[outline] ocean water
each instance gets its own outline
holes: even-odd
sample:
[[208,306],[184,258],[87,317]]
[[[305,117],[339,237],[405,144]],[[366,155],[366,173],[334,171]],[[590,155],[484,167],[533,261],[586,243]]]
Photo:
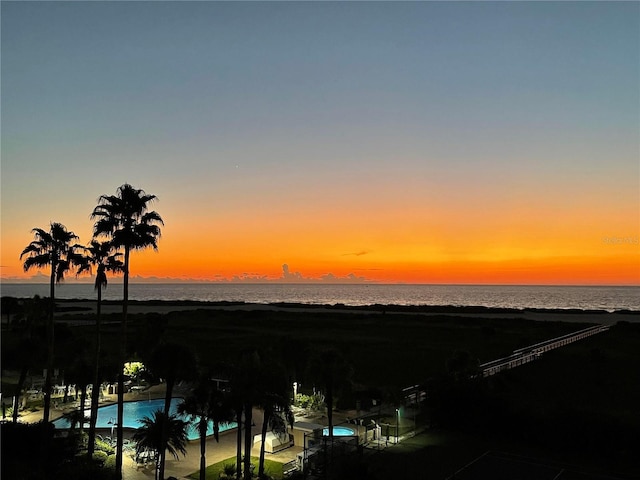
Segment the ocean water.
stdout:
[[[267,304],[280,302],[291,303],[359,306],[376,304],[478,306],[521,309],[531,308],[598,310],[629,310],[640,311],[640,287],[584,286],[522,286],[472,285],[322,284],[285,284],[277,283],[265,284],[199,283],[153,284],[135,283],[130,285],[130,300],[183,300],[216,302],[221,301]],[[0,287],[0,295],[24,298],[35,295],[48,296],[49,288],[47,284],[12,284],[2,283]],[[62,299],[95,299],[96,295],[92,284],[62,283],[56,289],[56,297]],[[113,282],[103,293],[104,300],[122,300],[122,285]]]

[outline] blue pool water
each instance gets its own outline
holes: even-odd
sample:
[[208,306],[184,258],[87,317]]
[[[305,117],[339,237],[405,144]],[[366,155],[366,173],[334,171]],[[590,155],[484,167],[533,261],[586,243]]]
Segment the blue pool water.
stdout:
[[[351,428],[339,426],[334,426],[333,429],[333,435],[336,436],[352,436],[356,434],[355,431]],[[324,427],[323,432],[323,436],[328,436],[329,434],[329,429]]]
[[[164,409],[164,399],[155,399],[153,400],[145,400],[126,402],[124,404],[124,419],[123,424],[124,428],[140,428],[139,420],[145,417],[151,417],[154,411]],[[117,415],[117,404],[103,406],[98,408],[98,414],[95,428],[110,429],[116,421]],[[188,427],[188,440],[194,440],[199,438],[196,421],[191,422]],[[70,428],[70,422],[63,417],[52,422],[56,428]],[[183,398],[172,398],[170,409],[170,414],[176,414],[178,404],[182,403]],[[238,425],[234,422],[220,425],[220,432],[234,428]],[[210,423],[206,435],[213,435],[213,427]],[[85,416],[90,416],[90,409],[85,409]],[[84,427],[89,427],[87,422]],[[183,416],[179,418],[186,420]]]

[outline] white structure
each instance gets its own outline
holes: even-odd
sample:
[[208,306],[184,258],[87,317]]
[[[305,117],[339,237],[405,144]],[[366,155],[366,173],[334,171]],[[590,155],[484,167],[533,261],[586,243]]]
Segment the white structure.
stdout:
[[[265,440],[265,452],[270,453],[275,453],[281,450],[289,447],[293,445],[293,435],[286,433],[278,434],[272,431],[266,433]],[[254,436],[253,442],[255,447],[260,448],[260,444],[262,440],[262,436],[259,434]]]

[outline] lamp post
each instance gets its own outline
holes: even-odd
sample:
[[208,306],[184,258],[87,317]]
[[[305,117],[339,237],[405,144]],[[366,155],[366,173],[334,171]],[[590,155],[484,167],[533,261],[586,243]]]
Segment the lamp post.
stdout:
[[113,439],[113,431],[115,426],[117,425],[116,418],[112,417],[111,417],[107,423],[109,425],[111,425],[111,439]]
[[396,413],[396,444],[400,443],[399,442],[399,418],[400,410],[397,408],[395,409]]

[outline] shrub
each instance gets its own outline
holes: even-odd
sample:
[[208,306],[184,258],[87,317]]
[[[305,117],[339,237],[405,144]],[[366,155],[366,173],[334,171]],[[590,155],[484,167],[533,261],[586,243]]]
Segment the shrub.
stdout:
[[104,464],[108,458],[108,454],[106,452],[97,450],[93,453],[92,458],[95,461],[101,463],[99,464]]
[[324,400],[321,396],[316,394],[314,395],[297,394],[295,400],[295,405],[304,409],[319,410],[322,406]]
[[105,467],[103,468],[115,469],[116,461],[116,455],[114,454],[110,455],[109,455],[103,465]]
[[235,475],[236,471],[236,465],[235,463],[233,464],[225,464],[223,468],[224,474],[228,476],[229,477]]
[[115,448],[113,447],[108,443],[102,440],[96,438],[95,443],[95,448],[97,451],[101,451],[106,453],[107,455],[111,455],[115,453]]

